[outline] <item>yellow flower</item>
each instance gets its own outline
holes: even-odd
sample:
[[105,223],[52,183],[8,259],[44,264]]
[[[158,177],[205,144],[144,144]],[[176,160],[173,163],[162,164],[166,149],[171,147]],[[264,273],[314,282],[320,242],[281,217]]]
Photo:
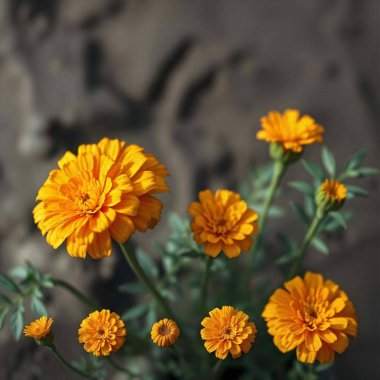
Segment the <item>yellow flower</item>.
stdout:
[[340,202],[344,200],[346,198],[347,194],[347,190],[345,186],[343,184],[336,180],[332,179],[326,179],[322,184],[320,187],[319,191],[324,195],[324,197],[334,202]]
[[46,237],[48,243],[56,249],[66,240],[68,253],[72,256],[83,258],[88,254],[95,259],[111,255],[111,238],[120,243],[126,242],[136,229],[143,232],[154,227],[160,218],[162,203],[152,195],[169,191],[164,177],[168,175],[166,168],[151,155],[143,152],[143,148],[136,145],[127,145],[122,141],[104,138],[97,144],[79,146],[77,156],[68,151],[58,163],[59,169],[53,170],[39,191],[37,198],[39,202],[33,211],[35,222]]
[[189,207],[188,211],[194,218],[191,224],[192,231],[195,241],[199,244],[204,244],[205,253],[210,256],[215,257],[222,251],[230,258],[238,257],[242,251],[249,251],[253,242],[251,235],[258,233],[258,226],[257,224],[258,216],[256,212],[248,208],[246,202],[242,200],[239,194],[226,190],[218,190],[215,195],[209,190],[199,192],[199,198],[200,202],[192,202]]
[[104,310],[92,312],[87,318],[85,318],[82,322],[78,331],[78,339],[80,343],[84,343],[84,349],[88,352],[93,353],[94,356],[107,356],[119,350],[125,342],[127,331],[124,324],[119,315],[114,312],[110,312],[110,310]]
[[312,363],[316,360],[323,364],[333,362],[335,353],[343,353],[349,345],[349,336],[356,336],[358,326],[354,308],[346,293],[339,289],[338,285],[330,280],[324,280],[321,275],[307,272],[304,279],[298,276],[284,284],[286,290],[277,289],[271,297],[262,314],[267,323],[268,331],[274,338],[274,343],[281,352],[287,352],[296,348],[298,360],[305,363]]
[[180,334],[179,328],[175,321],[165,318],[153,324],[151,331],[151,337],[152,341],[160,347],[164,347],[172,345],[176,342]]
[[51,328],[52,325],[54,321],[52,318],[48,318],[47,316],[43,316],[38,319],[30,323],[30,325],[25,326],[23,332],[25,336],[40,340],[44,338],[48,335],[50,334]]
[[281,145],[285,151],[292,151],[296,153],[301,153],[304,147],[302,146],[324,141],[322,135],[324,128],[316,123],[314,119],[306,114],[300,117],[300,113],[296,110],[288,109],[282,115],[276,111],[271,111],[268,115],[261,118],[262,129],[257,134],[257,138],[272,143],[277,143]]
[[205,317],[201,323],[204,328],[201,331],[201,336],[205,343],[206,350],[210,353],[215,352],[215,356],[220,359],[226,359],[229,352],[234,359],[241,356],[241,352],[249,353],[257,331],[254,323],[248,321],[249,316],[243,312],[233,308],[232,306],[223,306],[222,309],[216,308],[209,312],[210,317]]

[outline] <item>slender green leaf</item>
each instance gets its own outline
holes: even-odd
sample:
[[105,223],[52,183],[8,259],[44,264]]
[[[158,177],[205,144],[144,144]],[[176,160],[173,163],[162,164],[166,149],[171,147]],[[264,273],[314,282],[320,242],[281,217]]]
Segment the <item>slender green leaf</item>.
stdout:
[[329,249],[327,245],[323,240],[318,237],[314,237],[311,243],[313,247],[319,251],[320,252],[326,255],[329,254]]
[[39,317],[44,315],[47,316],[48,314],[48,313],[45,306],[42,301],[38,297],[34,296],[32,296],[30,302],[30,306],[32,311]]
[[380,170],[378,168],[370,167],[364,167],[357,170],[358,171],[360,176],[373,175],[378,175],[380,172]]
[[16,277],[21,279],[25,279],[28,275],[28,271],[26,267],[22,266],[17,266],[13,268],[9,272],[11,276]]
[[158,274],[158,269],[153,259],[141,249],[138,249],[136,253],[137,255],[138,260],[140,264],[146,273],[150,276],[157,278],[159,273]]
[[4,307],[0,308],[0,331],[3,328],[5,320],[9,311],[9,306]]
[[20,290],[16,283],[8,276],[6,274],[2,273],[0,273],[0,286],[9,291],[14,292],[20,293]]
[[144,293],[145,290],[144,289],[139,283],[135,282],[131,283],[126,283],[119,286],[118,289],[121,292],[131,294],[140,294]]
[[343,169],[343,173],[348,172],[352,170],[354,170],[358,168],[364,160],[367,154],[367,152],[366,150],[362,150],[357,152],[350,157],[348,159],[345,164]]
[[329,214],[339,225],[345,229],[347,229],[347,225],[345,220],[343,216],[339,212],[335,211],[337,212],[330,212]]
[[122,319],[127,321],[138,317],[146,313],[149,308],[149,304],[145,304],[147,303],[143,304],[140,304],[127,310],[122,316]]
[[10,322],[11,330],[16,340],[19,340],[21,336],[24,325],[24,316],[23,318],[24,311],[22,305],[20,304],[11,314],[10,318]]
[[0,294],[0,302],[2,303],[11,304],[12,301],[5,295],[1,293]]
[[291,181],[293,182],[289,182],[288,185],[293,188],[302,193],[310,195],[313,195],[315,192],[314,187],[309,184],[305,182],[299,181]]
[[327,146],[323,146],[322,149],[322,161],[326,170],[330,176],[330,177],[334,178],[335,176],[336,168],[336,164],[335,159],[333,155],[329,149],[328,150]]
[[348,193],[348,198],[362,197],[366,197],[369,195],[368,191],[360,187],[351,185],[345,185],[347,189]]
[[291,202],[291,206],[293,210],[300,219],[305,225],[308,225],[310,221],[308,216],[305,211],[301,205],[295,202]]
[[321,182],[324,180],[325,176],[322,169],[316,164],[310,161],[306,160],[301,160],[302,164],[309,174],[313,177],[315,181],[320,183]]

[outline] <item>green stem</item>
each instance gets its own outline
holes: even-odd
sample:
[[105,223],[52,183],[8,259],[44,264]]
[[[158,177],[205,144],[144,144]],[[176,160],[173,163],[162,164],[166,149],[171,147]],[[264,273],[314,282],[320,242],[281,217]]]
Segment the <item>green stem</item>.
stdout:
[[212,375],[212,378],[215,378],[221,366],[223,361],[222,360],[218,360],[218,361],[213,367],[211,371]]
[[264,231],[267,220],[271,206],[280,182],[286,170],[287,165],[281,160],[276,160],[274,166],[268,194],[265,200],[264,206],[258,221],[259,232],[252,252],[251,259],[251,264],[253,267],[256,255],[261,245]]
[[60,363],[65,367],[78,374],[86,378],[93,379],[95,379],[95,377],[77,368],[72,365],[67,361],[63,358],[57,349],[54,344],[50,346],[47,346]]
[[51,279],[54,284],[54,285],[59,286],[70,292],[73,295],[79,300],[83,303],[90,307],[92,309],[97,309],[99,306],[94,302],[69,283],[63,280],[59,279]]
[[155,299],[161,308],[163,312],[167,314],[168,317],[173,317],[174,319],[174,314],[171,308],[167,302],[163,297],[158,291],[155,286],[145,273],[139,263],[135,255],[126,243],[124,244],[120,244],[123,254],[129,265],[142,284],[147,288]]
[[126,368],[122,366],[117,363],[109,356],[108,358],[107,356],[107,360],[112,367],[118,371],[123,372],[127,374],[131,377],[140,377],[140,375],[135,373],[134,373]]
[[207,310],[207,305],[208,287],[211,267],[213,262],[214,258],[210,256],[208,256],[206,260],[206,264],[204,274],[202,285],[201,294],[201,304],[204,309]]
[[311,223],[306,233],[302,244],[296,259],[294,262],[289,274],[288,278],[291,279],[298,274],[300,270],[305,259],[308,248],[318,229],[320,225],[324,218],[325,214],[320,214],[317,210]]

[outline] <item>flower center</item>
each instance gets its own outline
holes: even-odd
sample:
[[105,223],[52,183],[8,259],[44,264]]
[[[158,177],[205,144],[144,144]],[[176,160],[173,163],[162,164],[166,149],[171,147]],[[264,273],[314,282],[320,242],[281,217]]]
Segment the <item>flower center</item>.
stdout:
[[164,325],[159,327],[158,331],[161,336],[165,336],[170,335],[171,331],[170,327],[166,325]]
[[221,335],[223,339],[230,340],[234,339],[236,335],[236,328],[232,326],[233,327],[229,326],[224,329]]

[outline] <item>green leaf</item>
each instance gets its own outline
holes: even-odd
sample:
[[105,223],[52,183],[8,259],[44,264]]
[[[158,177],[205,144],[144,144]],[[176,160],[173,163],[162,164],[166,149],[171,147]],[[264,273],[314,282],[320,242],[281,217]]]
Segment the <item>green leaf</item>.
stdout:
[[311,242],[312,246],[320,252],[326,255],[329,254],[329,249],[327,245],[323,240],[318,237],[314,237]]
[[315,180],[320,183],[321,181],[322,183],[325,178],[325,176],[322,169],[316,164],[310,161],[306,160],[301,160],[302,164],[307,171],[314,179]]
[[369,195],[368,191],[360,187],[351,185],[345,185],[347,189],[348,193],[348,198],[362,197],[366,197]]
[[322,149],[322,161],[326,170],[332,179],[333,178],[335,177],[336,165],[335,159],[333,155],[329,149],[328,150],[327,146],[323,146]]
[[3,328],[5,320],[9,311],[9,306],[1,308],[0,309],[0,331]]
[[136,306],[129,309],[122,315],[122,319],[127,321],[138,317],[142,315],[148,310],[149,306],[149,304],[144,303],[146,304],[141,304]]
[[51,276],[52,275],[48,274],[44,276],[41,282],[41,285],[46,288],[50,288],[54,287],[54,283],[51,278]]
[[305,225],[308,225],[310,221],[308,216],[305,211],[301,205],[295,202],[291,202],[291,206],[293,210],[300,219]]
[[23,316],[24,312],[23,306],[20,304],[12,313],[10,318],[10,322],[11,330],[16,340],[19,340],[21,336],[24,325],[24,320]]
[[126,283],[119,286],[118,285],[118,290],[121,292],[131,294],[140,294],[144,293],[145,290],[144,289],[139,283],[135,282],[131,283]]
[[149,276],[157,278],[159,273],[156,265],[152,258],[148,255],[141,249],[137,249],[136,255],[140,264],[144,270]]
[[272,205],[269,210],[269,214],[268,215],[273,218],[280,218],[284,216],[285,215],[285,211],[281,208],[277,206]]
[[371,175],[378,175],[380,172],[380,170],[378,168],[370,167],[364,167],[357,170],[360,176]]
[[11,276],[19,278],[22,280],[26,278],[28,275],[28,269],[23,266],[17,266],[13,268],[9,272]]
[[21,292],[18,286],[17,285],[10,277],[3,273],[0,273],[0,286],[9,291],[14,292],[20,293]]
[[345,220],[343,216],[339,212],[335,211],[337,212],[330,212],[329,215],[341,226],[345,229],[347,229],[347,225]]
[[364,160],[367,154],[367,152],[366,150],[362,150],[357,152],[350,157],[348,159],[345,164],[343,169],[343,173],[344,173],[357,169],[361,164]]
[[299,181],[291,181],[293,182],[289,182],[288,185],[293,188],[302,193],[310,195],[313,195],[315,192],[314,187],[309,184],[305,182]]
[[0,302],[8,304],[11,304],[12,302],[7,296],[1,293],[0,294]]
[[32,296],[30,302],[30,306],[32,311],[39,317],[44,315],[47,316],[48,314],[48,313],[45,306],[41,300],[36,296]]

